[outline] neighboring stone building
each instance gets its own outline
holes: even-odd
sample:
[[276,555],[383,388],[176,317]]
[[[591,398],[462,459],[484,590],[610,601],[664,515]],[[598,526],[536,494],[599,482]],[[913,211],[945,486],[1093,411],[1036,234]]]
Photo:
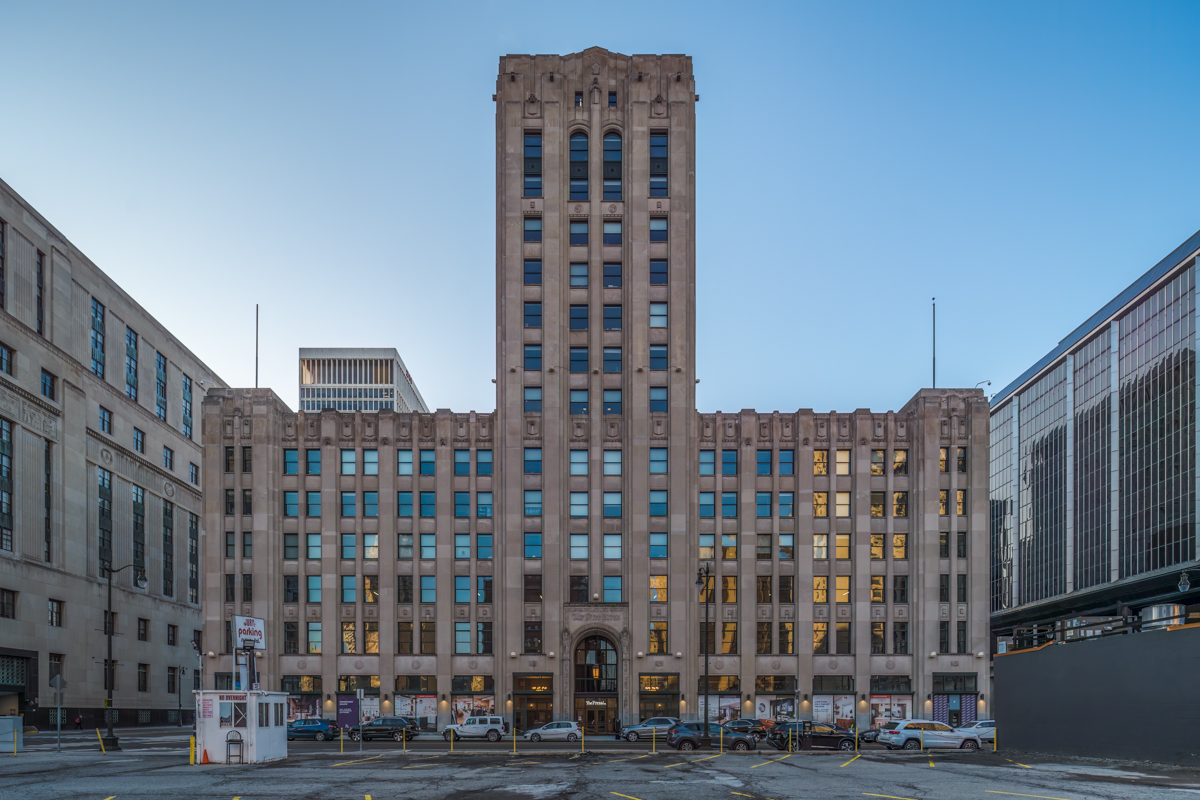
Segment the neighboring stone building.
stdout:
[[[594,49],[568,56],[506,56],[497,79],[497,411],[493,413],[293,413],[269,389],[211,391],[204,403],[206,479],[231,499],[252,492],[247,515],[214,492],[205,503],[207,528],[228,533],[210,539],[205,613],[207,641],[227,643],[213,668],[215,687],[233,683],[231,615],[264,616],[270,633],[261,682],[294,693],[296,710],[335,715],[338,695],[365,689],[372,712],[416,714],[431,728],[476,709],[496,709],[525,729],[553,718],[578,718],[594,733],[659,713],[695,718],[708,691],[712,715],[792,715],[850,722],[897,714],[968,720],[987,708],[980,686],[987,676],[987,401],[979,390],[922,390],[898,412],[697,413],[695,406],[695,86],[688,56],[625,56]],[[702,686],[704,613],[696,572],[702,563],[714,570],[711,683]],[[257,538],[252,557],[242,558],[236,546],[248,530]]]
[[390,410],[403,412],[428,410],[397,350],[393,348],[300,348],[298,408],[302,411],[314,412],[329,408],[339,411],[367,411]]
[[114,706],[119,724],[176,722],[178,708],[190,709],[191,697],[181,698],[179,689],[191,690],[197,659],[191,643],[199,631],[201,506],[199,430],[192,419],[206,388],[224,384],[197,358],[5,183],[0,182],[0,683],[0,714],[23,713],[29,723],[44,725],[50,721],[50,678],[59,671],[67,682],[65,716],[69,722],[82,713],[85,726],[103,726],[106,584],[102,563],[143,569],[149,585],[137,589],[134,568],[114,574]]
[[1102,633],[1100,627],[1074,632],[1076,624],[1125,617],[1180,623],[1200,618],[1200,562],[1196,559],[1197,481],[1196,259],[1200,252],[1200,231],[1188,239],[1058,343],[1056,347],[992,398],[990,471],[991,603],[993,631],[1005,644],[1025,649],[1051,640]]

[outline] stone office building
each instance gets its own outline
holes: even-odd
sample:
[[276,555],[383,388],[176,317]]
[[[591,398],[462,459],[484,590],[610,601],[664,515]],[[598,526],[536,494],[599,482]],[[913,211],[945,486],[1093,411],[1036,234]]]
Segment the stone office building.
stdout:
[[[201,456],[197,412],[205,387],[223,385],[208,367],[12,189],[0,181],[0,714],[21,713],[31,725],[51,722],[51,678],[60,673],[68,685],[64,697],[66,723],[81,715],[85,726],[104,725],[107,582],[103,564],[116,568],[113,595],[114,720],[118,725],[175,722],[180,708],[188,710],[197,659],[190,642],[200,631]],[[137,571],[145,573],[146,588],[136,586]]]
[[[977,390],[922,390],[898,412],[698,413],[695,407],[695,85],[688,56],[625,56],[595,49],[567,56],[505,56],[497,80],[497,409],[495,413],[293,413],[269,390],[213,390],[204,400],[205,474],[216,491],[206,498],[206,525],[212,531],[205,593],[206,641],[225,643],[213,665],[215,687],[233,682],[232,614],[266,617],[271,641],[259,666],[262,683],[292,691],[297,712],[335,715],[339,697],[362,687],[378,712],[419,715],[431,729],[476,710],[496,710],[526,729],[555,718],[578,719],[593,733],[659,713],[696,718],[708,704],[710,717],[794,715],[861,724],[894,714],[968,720],[988,707],[981,689],[987,665],[987,402]],[[712,678],[703,682],[706,649]]]

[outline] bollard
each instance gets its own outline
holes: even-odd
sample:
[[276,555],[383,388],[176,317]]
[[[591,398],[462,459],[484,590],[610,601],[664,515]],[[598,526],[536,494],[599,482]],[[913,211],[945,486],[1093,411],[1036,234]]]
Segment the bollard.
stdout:
[[920,732],[921,748],[922,752],[924,749],[923,736],[924,728],[922,727]]
[[652,726],[652,754],[656,754],[656,732],[657,726]]
[[407,724],[402,734],[402,749],[404,754],[406,755],[407,739],[408,739],[407,732]]
[[585,751],[585,739],[586,731],[585,726],[581,725],[580,728],[581,754],[582,756]]
[[449,729],[450,749],[450,753],[452,754],[454,749],[454,745],[455,735],[454,731]]
[[97,727],[96,733],[102,749],[102,754],[106,754],[106,750],[104,745],[103,738],[101,737],[99,729]]
[[513,751],[513,755],[516,756],[516,738],[515,723],[512,730]]
[[723,726],[719,726],[719,753],[723,753],[723,730],[724,730]]
[[792,737],[793,733],[793,727],[789,725],[788,734],[788,751],[793,753],[794,749]]
[[339,726],[340,734],[339,740],[340,742],[340,750],[341,754],[344,754],[344,732],[345,734],[344,728]]
[[189,765],[195,765],[195,737],[189,737]]
[[996,752],[998,745],[998,732],[994,727],[993,732],[993,751]]

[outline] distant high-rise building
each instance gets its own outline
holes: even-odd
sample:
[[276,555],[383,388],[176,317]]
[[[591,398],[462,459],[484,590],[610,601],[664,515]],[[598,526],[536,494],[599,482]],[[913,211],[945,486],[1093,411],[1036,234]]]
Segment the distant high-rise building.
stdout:
[[327,408],[346,412],[389,410],[404,412],[429,410],[396,349],[392,348],[301,348],[299,358],[299,410],[314,412]]

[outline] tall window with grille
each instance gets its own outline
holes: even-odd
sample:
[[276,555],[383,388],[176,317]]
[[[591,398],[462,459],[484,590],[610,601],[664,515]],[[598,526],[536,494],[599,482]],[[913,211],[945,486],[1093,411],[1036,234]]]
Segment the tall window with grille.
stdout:
[[138,398],[138,380],[137,376],[138,356],[138,336],[135,331],[127,327],[126,334],[126,395],[135,402]]
[[526,131],[524,137],[524,196],[532,198],[542,197],[542,136],[540,131]]
[[182,373],[182,427],[184,435],[191,440],[192,437],[192,382],[190,377]]
[[569,200],[574,201],[588,201],[588,138],[586,133],[577,132],[571,135],[569,146]]
[[99,559],[101,563],[111,566],[112,552],[112,475],[107,469],[97,467],[98,483],[97,507],[98,515],[98,547]]
[[188,535],[188,602],[194,604],[198,604],[198,565],[199,561],[198,552],[198,516],[189,512]]
[[667,157],[668,143],[666,131],[651,132],[650,140],[649,196],[654,197],[668,197],[668,164]]
[[174,560],[173,537],[174,507],[173,503],[163,500],[162,539],[162,568],[163,594],[167,597],[174,597],[174,575],[173,564]]
[[44,296],[45,274],[45,257],[43,253],[38,251],[36,257],[36,330],[39,335],[44,335]]
[[8,419],[0,418],[0,548],[11,552],[13,548],[13,527],[12,496],[13,492],[12,445],[12,424]]
[[103,378],[105,374],[105,306],[93,297],[91,307],[91,369],[97,377]]
[[132,502],[132,529],[133,563],[136,569],[144,571],[145,565],[145,509],[144,488],[132,484],[131,488]]
[[45,438],[43,448],[43,523],[44,545],[44,560],[49,564],[52,560],[52,528],[51,524],[52,504],[52,442]]
[[622,197],[622,141],[620,135],[615,132],[610,132],[605,135],[603,142],[603,200],[608,201],[620,201]]
[[155,363],[156,414],[161,420],[165,421],[167,417],[167,358],[161,353],[157,353]]

